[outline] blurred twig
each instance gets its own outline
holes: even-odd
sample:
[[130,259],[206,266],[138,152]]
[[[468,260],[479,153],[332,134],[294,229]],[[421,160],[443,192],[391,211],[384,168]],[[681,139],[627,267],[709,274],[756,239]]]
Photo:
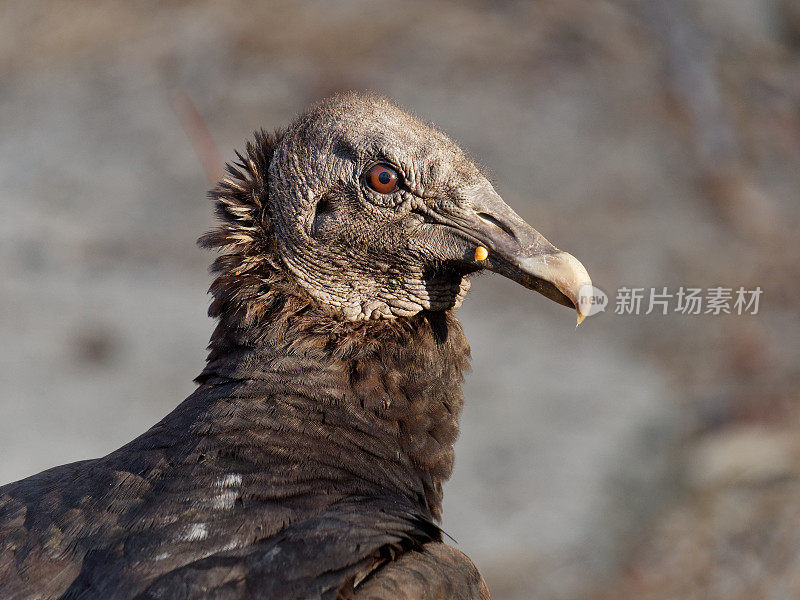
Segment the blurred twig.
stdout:
[[764,240],[780,235],[777,211],[771,199],[755,185],[743,160],[734,125],[731,120],[719,82],[717,60],[711,43],[695,23],[686,0],[641,0],[642,12],[662,45],[666,67],[667,86],[676,103],[683,109],[690,126],[692,143],[697,165],[699,183],[725,221],[740,233]]
[[176,91],[171,96],[171,103],[183,127],[187,134],[196,153],[202,164],[208,180],[211,185],[215,185],[224,175],[224,162],[217,146],[205,121],[199,112],[196,106],[187,93],[183,91]]
[[645,0],[643,4],[644,12],[652,29],[661,41],[663,47],[667,69],[667,81],[671,93],[686,112],[692,126],[694,147],[702,171],[716,170],[739,162],[739,149],[734,129],[730,122],[718,82],[716,60],[709,43],[693,22],[685,0]]

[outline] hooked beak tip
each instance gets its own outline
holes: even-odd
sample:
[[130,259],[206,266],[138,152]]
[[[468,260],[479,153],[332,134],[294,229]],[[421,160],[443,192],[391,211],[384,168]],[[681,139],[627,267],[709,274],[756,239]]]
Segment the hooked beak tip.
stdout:
[[577,324],[580,325],[590,313],[592,300],[592,283],[587,271],[577,258],[566,252],[556,250],[555,252],[537,255],[529,258],[523,262],[523,267],[527,274],[535,278],[537,291],[558,302],[574,308],[577,314]]

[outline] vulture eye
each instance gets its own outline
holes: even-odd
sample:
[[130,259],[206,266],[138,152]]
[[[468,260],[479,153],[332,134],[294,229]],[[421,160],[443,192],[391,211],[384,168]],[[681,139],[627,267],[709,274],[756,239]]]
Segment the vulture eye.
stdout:
[[388,194],[398,190],[398,174],[390,165],[379,163],[373,166],[367,171],[365,179],[370,188],[381,194]]

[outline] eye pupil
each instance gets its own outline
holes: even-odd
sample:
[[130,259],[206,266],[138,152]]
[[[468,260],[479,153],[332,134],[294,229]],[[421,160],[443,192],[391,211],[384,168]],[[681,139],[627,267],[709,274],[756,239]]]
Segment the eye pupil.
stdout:
[[392,167],[386,164],[375,164],[365,173],[365,180],[368,186],[380,194],[389,194],[395,192],[398,188],[398,174]]

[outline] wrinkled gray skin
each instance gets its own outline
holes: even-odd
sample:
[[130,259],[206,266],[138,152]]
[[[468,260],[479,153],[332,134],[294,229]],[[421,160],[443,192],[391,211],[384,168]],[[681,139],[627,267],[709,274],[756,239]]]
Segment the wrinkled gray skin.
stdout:
[[[470,285],[462,267],[460,272],[441,268],[448,261],[457,261],[465,266],[471,263],[476,245],[449,228],[425,222],[423,214],[432,209],[448,213],[469,212],[476,193],[494,193],[491,185],[470,160],[445,134],[405,113],[382,98],[345,96],[315,107],[289,128],[278,147],[270,169],[271,199],[277,236],[283,259],[298,280],[310,294],[351,320],[412,315],[424,309],[441,310],[459,306]],[[363,173],[378,161],[393,165],[403,180],[399,190],[389,195],[379,194],[365,184]]]
[[[481,172],[445,134],[410,116],[383,98],[350,94],[331,98],[311,109],[291,125],[279,143],[270,166],[270,204],[282,260],[309,294],[347,320],[355,320],[409,316],[424,310],[438,311],[458,307],[469,288],[467,275],[483,268],[495,271],[562,304],[578,309],[578,323],[589,313],[580,291],[592,283],[585,269],[576,258],[557,249],[504,203]],[[378,161],[392,166],[399,174],[399,190],[389,194],[379,194],[366,184],[364,173]],[[475,260],[477,246],[488,248],[488,259]]]

